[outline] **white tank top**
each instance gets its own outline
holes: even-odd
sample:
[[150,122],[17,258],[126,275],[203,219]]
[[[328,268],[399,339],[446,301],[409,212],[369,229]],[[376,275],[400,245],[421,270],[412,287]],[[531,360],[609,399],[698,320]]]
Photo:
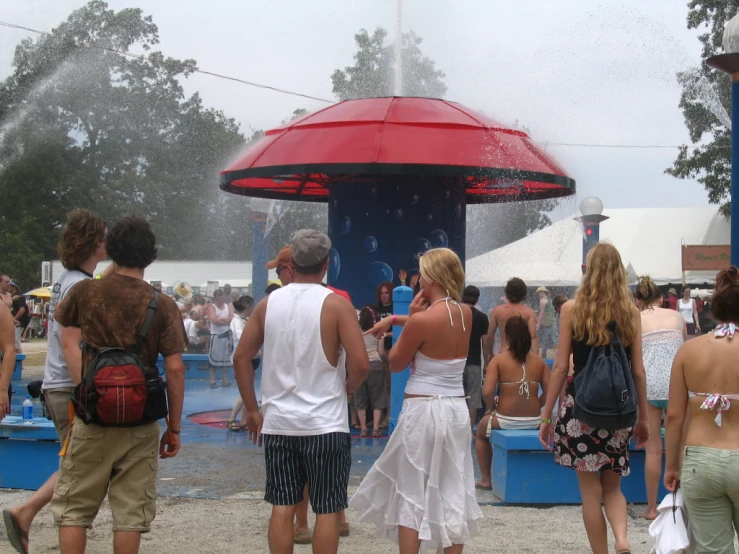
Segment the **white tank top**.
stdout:
[[406,394],[438,396],[464,396],[463,373],[466,362],[466,358],[443,360],[431,358],[418,351],[414,357],[411,366],[411,374],[407,382],[405,390]]
[[[225,332],[230,330],[230,324],[222,325],[218,325],[211,322],[211,327],[210,331],[212,335],[217,335]],[[213,307],[215,312],[216,317],[220,319],[228,317],[229,311],[228,304],[225,304],[223,308],[219,309],[214,303]]]
[[693,316],[693,300],[689,299],[687,303],[684,302],[684,299],[680,299],[678,304],[680,313],[682,314],[687,324],[688,323],[694,323]]
[[337,366],[332,366],[325,356],[321,339],[320,318],[324,301],[331,291],[321,285],[292,283],[275,291],[269,296],[265,318],[261,389],[264,434],[299,436],[319,435],[336,432],[349,433],[346,385],[345,352],[341,349]]

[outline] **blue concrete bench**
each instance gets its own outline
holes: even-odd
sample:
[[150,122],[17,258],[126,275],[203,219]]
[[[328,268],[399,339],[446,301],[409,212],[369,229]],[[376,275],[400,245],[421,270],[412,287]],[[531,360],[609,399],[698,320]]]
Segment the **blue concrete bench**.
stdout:
[[[185,367],[185,375],[186,379],[209,379],[209,367],[208,360],[209,358],[207,354],[190,354],[184,353],[183,360]],[[161,372],[164,373],[164,362],[161,355],[158,360],[158,366]],[[233,367],[228,367],[228,378],[232,381],[234,381]],[[220,383],[220,370],[216,374],[216,378]]]
[[13,382],[20,381],[22,378],[23,366],[23,362],[26,358],[26,354],[17,354],[16,359],[15,368],[11,380]]
[[0,487],[4,488],[36,490],[58,469],[60,445],[53,423],[45,418],[34,418],[33,423],[28,425],[24,424],[20,416],[6,416],[0,423]]
[[[494,494],[506,503],[517,504],[577,504],[581,503],[577,478],[574,470],[557,465],[554,461],[554,455],[542,446],[538,438],[538,430],[493,430],[490,438],[493,448],[492,482]],[[646,495],[644,471],[645,463],[645,450],[632,450],[630,452],[631,475],[622,479],[621,488],[629,503],[646,503]],[[668,493],[660,483],[659,500]]]

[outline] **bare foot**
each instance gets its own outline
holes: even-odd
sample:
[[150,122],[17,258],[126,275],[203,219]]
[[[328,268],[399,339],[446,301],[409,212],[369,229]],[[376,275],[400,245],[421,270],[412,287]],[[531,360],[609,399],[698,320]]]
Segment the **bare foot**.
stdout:
[[492,482],[488,481],[481,480],[475,483],[475,488],[483,490],[491,490],[492,488]]
[[642,513],[639,517],[646,520],[651,521],[655,520],[657,518],[658,514],[656,510],[651,510],[647,509],[646,511]]

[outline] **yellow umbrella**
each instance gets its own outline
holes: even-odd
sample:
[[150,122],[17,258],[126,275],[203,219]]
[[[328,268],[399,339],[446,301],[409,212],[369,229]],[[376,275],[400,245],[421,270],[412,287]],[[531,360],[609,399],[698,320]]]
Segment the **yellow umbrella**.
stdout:
[[51,287],[41,287],[36,289],[35,289],[24,294],[24,296],[33,296],[41,298],[51,298],[52,292]]

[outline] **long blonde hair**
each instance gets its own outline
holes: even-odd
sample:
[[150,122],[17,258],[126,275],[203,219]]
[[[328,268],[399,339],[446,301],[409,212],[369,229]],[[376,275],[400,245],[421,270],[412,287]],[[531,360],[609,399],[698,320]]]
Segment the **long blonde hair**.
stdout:
[[446,290],[448,295],[457,302],[460,302],[465,277],[463,268],[460,260],[454,251],[447,248],[436,248],[424,253],[419,262],[420,273],[424,280],[435,283],[439,285]]
[[606,243],[600,243],[592,248],[587,257],[587,266],[581,285],[577,291],[572,313],[573,321],[573,335],[576,339],[585,340],[592,346],[600,346],[608,344],[612,338],[606,326],[612,321],[616,322],[618,335],[623,344],[627,346],[632,343],[637,333],[634,317],[634,306],[632,294],[628,286],[626,273],[619,253],[613,245]]

